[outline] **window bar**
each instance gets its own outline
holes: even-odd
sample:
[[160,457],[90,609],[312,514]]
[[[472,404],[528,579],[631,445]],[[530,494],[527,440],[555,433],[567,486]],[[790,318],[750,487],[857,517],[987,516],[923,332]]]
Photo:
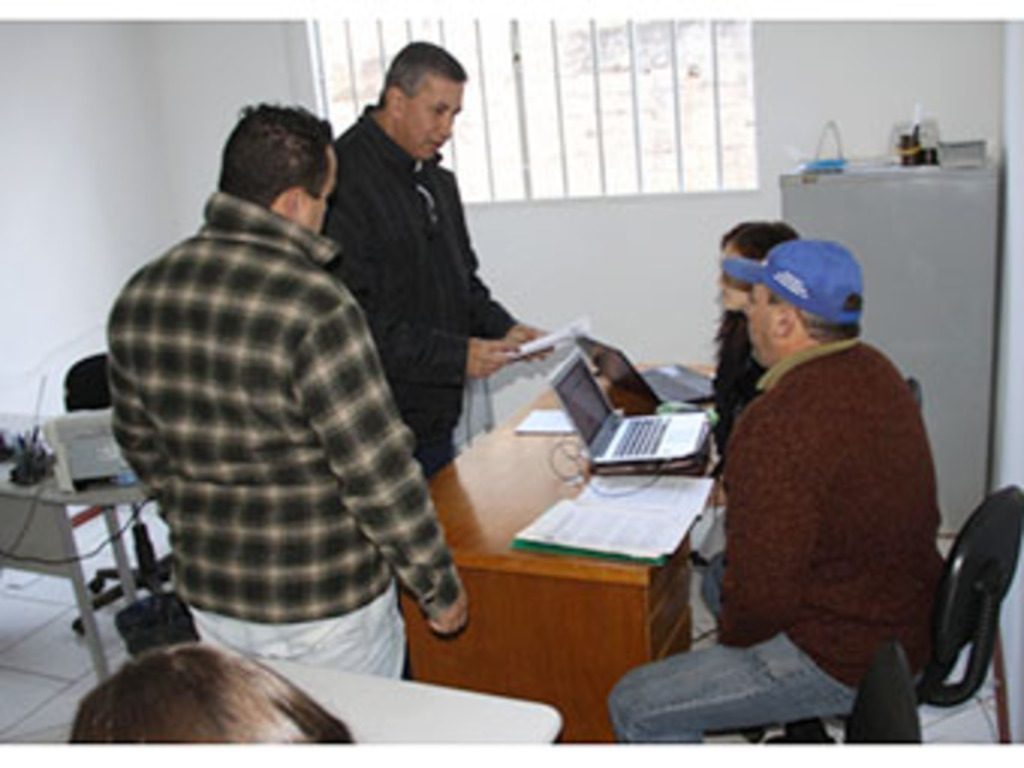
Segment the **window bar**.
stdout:
[[685,192],[684,159],[684,150],[682,138],[682,125],[680,108],[679,89],[678,45],[677,44],[678,22],[670,21],[671,33],[670,39],[671,45],[672,69],[673,105],[675,142],[678,183],[678,192]]
[[380,64],[382,73],[386,74],[388,64],[384,36],[383,21],[379,18],[376,23],[377,29],[378,47]]
[[602,112],[600,80],[596,21],[590,20],[590,31],[592,54],[592,60],[595,94],[596,129],[598,145],[598,155],[601,186],[601,194],[606,196],[607,192]]
[[306,38],[312,54],[315,96],[317,112],[321,117],[326,117],[329,121],[331,116],[330,112],[331,106],[328,91],[326,68],[326,59],[320,43],[321,39],[320,22],[310,20],[306,25]]
[[346,19],[344,23],[346,46],[350,79],[351,97],[354,120],[358,120],[360,115],[360,106],[356,70],[351,35],[351,28],[350,21]]
[[478,64],[480,73],[480,89],[482,109],[484,142],[487,161],[488,185],[491,200],[495,201],[494,162],[491,147],[489,116],[488,104],[486,90],[486,81],[484,63],[482,51],[480,22],[477,18],[474,22]]
[[634,133],[634,146],[637,182],[637,190],[641,195],[644,191],[644,183],[640,111],[638,91],[636,42],[635,26],[632,20],[627,23],[627,28],[630,62],[630,76]]
[[564,197],[569,197],[568,161],[565,134],[565,125],[558,42],[557,37],[557,24],[553,19],[550,23],[553,59],[554,64],[553,71],[555,82],[557,121],[559,139],[562,179],[563,186],[562,193]]
[[520,143],[521,161],[524,189],[524,200],[532,200],[531,171],[529,145],[527,131],[526,105],[522,66],[522,53],[518,21],[512,20],[510,24],[510,43],[512,50],[512,60],[517,102],[520,133]]
[[711,50],[713,81],[713,92],[714,106],[713,110],[715,130],[717,189],[721,190],[723,185],[723,153],[721,119],[720,113],[721,105],[720,85],[718,61],[718,22],[711,21]]
[[[451,161],[453,173],[457,173],[458,169],[458,156],[457,137],[454,130],[449,142],[451,150]],[[442,18],[438,18],[437,23],[439,47],[446,48],[446,40],[444,22]]]

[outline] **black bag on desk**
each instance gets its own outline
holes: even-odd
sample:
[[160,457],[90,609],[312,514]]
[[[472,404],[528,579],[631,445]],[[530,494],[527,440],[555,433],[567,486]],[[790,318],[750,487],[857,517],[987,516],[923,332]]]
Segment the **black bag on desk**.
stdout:
[[174,592],[160,592],[138,600],[118,612],[115,618],[117,630],[125,642],[129,653],[134,656],[150,649],[179,643],[198,641],[199,637],[186,604]]

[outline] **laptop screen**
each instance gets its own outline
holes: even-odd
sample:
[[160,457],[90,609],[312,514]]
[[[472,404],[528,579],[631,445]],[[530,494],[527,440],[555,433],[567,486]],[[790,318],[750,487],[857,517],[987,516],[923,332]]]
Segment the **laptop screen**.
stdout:
[[553,380],[553,387],[575,427],[587,445],[591,444],[611,411],[595,379],[583,358],[577,353]]
[[651,399],[652,403],[652,409],[658,405],[660,401],[656,394],[620,350],[588,337],[579,337],[577,341],[599,371],[615,386]]

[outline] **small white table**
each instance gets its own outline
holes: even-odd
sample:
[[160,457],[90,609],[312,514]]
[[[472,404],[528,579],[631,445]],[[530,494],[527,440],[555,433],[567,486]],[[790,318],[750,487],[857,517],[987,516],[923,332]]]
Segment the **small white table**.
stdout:
[[110,674],[96,623],[92,602],[76,543],[68,510],[69,506],[100,506],[112,544],[115,561],[127,603],[133,602],[137,597],[130,563],[119,533],[119,521],[115,506],[143,502],[148,494],[143,486],[104,486],[78,492],[66,492],[59,489],[53,476],[34,486],[21,486],[9,482],[11,464],[0,464],[0,566],[65,577],[71,580],[97,679],[102,681]]
[[552,743],[558,736],[562,727],[562,717],[556,709],[546,704],[466,691],[428,684],[348,673],[285,661],[260,659],[262,663],[293,682],[346,724],[357,743],[428,744],[531,744]]

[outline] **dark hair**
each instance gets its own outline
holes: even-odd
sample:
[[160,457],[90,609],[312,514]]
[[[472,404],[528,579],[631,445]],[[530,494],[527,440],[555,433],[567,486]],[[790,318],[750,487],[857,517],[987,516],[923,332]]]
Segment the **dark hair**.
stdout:
[[380,96],[379,106],[383,106],[387,90],[392,87],[397,87],[408,97],[415,96],[424,77],[430,74],[458,83],[465,83],[468,78],[464,69],[457,59],[441,47],[428,42],[414,42],[409,44],[399,52],[390,64]]
[[[721,248],[723,252],[730,244],[741,256],[762,263],[771,249],[782,242],[798,239],[799,235],[793,227],[783,221],[749,221],[739,223],[724,234],[721,240]],[[746,316],[742,312],[730,311],[723,311],[716,337],[717,352],[716,359],[720,368],[723,363],[739,365],[750,353]]]
[[730,243],[743,257],[757,261],[763,261],[771,248],[782,242],[797,239],[799,236],[795,229],[785,222],[751,221],[739,223],[723,235],[720,244],[723,251]]
[[70,739],[72,743],[352,743],[349,729],[296,686],[260,664],[200,643],[187,643],[149,651],[129,661],[114,675],[92,690],[79,704]]
[[221,191],[268,208],[282,192],[299,186],[318,198],[322,194],[328,171],[327,149],[330,145],[332,137],[330,124],[300,107],[287,108],[263,104],[242,109],[239,121],[224,147],[219,187]]

